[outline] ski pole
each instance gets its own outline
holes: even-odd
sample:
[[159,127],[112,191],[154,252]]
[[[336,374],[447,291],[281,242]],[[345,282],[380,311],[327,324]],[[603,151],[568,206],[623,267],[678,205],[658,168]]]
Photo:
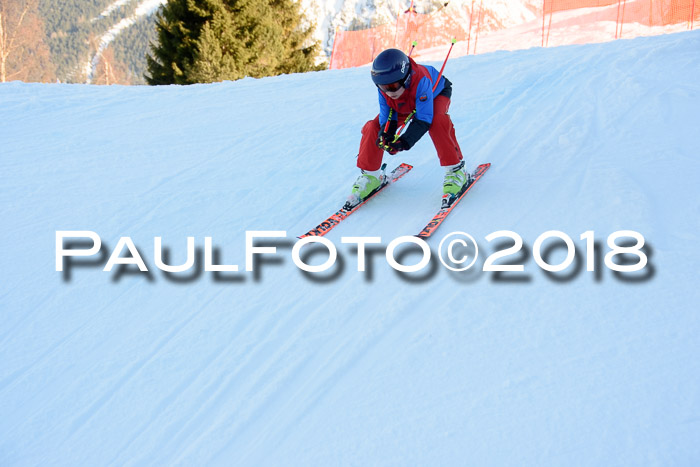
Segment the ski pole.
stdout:
[[[400,135],[401,132],[412,118],[416,112],[417,111],[413,110],[404,121],[402,125],[397,129],[396,134],[396,135]],[[389,127],[393,114],[393,109],[390,109],[390,111],[387,119],[387,123],[385,124],[384,131],[385,133],[389,131]]]
[[412,43],[412,45],[408,55],[408,57],[410,57],[413,51],[417,45],[417,41],[414,40]]
[[[439,83],[451,51],[454,46],[456,42],[456,39],[452,39],[450,48],[440,70],[438,77],[433,87],[432,91],[435,91]],[[413,110],[409,115],[401,126],[397,130],[394,140],[395,143],[400,136],[401,132],[406,126],[416,113],[416,110]],[[388,128],[388,120],[387,122],[387,130]],[[390,119],[391,117],[391,110],[390,112]]]
[[[434,86],[432,90],[435,91],[438,85],[441,78],[448,59],[451,51],[454,46],[456,39],[452,39],[450,48],[440,70],[438,77]],[[403,123],[397,130],[393,141],[396,142],[400,136],[402,131],[408,124],[415,114],[417,110],[413,110],[408,116]],[[385,127],[385,132],[387,132],[389,127],[390,122],[393,114],[393,109],[390,109],[389,115]],[[416,43],[414,40],[414,47]]]
[[403,130],[408,124],[411,119],[412,119],[416,112],[416,110],[413,110],[408,116],[403,123],[397,130],[393,141],[396,142],[399,138]]
[[387,133],[389,130],[390,123],[392,119],[393,113],[393,109],[390,109],[386,124],[385,123],[384,133]]
[[449,57],[451,51],[453,47],[456,42],[456,39],[452,39],[452,42],[447,54],[447,55],[440,70],[438,77],[433,88],[433,92],[436,89],[442,76],[446,63]]
[[[403,130],[408,124],[413,117],[416,112],[414,109],[407,117],[401,125],[401,126],[397,128],[394,138],[392,142],[397,142]],[[388,132],[389,125],[393,114],[393,109],[390,109],[389,115],[385,127],[384,132]],[[381,149],[387,149],[383,144]]]

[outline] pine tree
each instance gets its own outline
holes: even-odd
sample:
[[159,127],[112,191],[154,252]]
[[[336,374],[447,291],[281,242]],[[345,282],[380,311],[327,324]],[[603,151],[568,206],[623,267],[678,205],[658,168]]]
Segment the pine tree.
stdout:
[[151,46],[153,56],[147,57],[149,74],[144,76],[149,84],[188,84],[240,79],[246,76],[257,77],[316,70],[325,67],[313,65],[320,46],[318,42],[311,42],[312,27],[304,25],[305,19],[301,13],[298,4],[291,0],[170,0],[159,13],[157,20],[158,43]]

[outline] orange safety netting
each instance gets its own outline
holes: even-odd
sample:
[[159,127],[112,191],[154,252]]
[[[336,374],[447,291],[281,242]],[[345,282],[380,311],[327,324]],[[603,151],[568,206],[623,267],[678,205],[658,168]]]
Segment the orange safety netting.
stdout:
[[694,20],[700,19],[700,3],[696,0],[618,0],[620,10],[619,23],[637,23],[649,26],[664,26],[685,23],[691,24]]
[[618,3],[619,0],[543,0],[543,10],[546,14],[550,14],[554,12],[584,8],[600,7],[607,6]]
[[597,14],[588,16],[590,21],[616,21],[616,38],[622,37],[623,25],[634,23],[650,27],[659,26],[666,26],[687,23],[688,29],[692,29],[696,20],[700,19],[700,0],[543,0],[543,17],[542,40],[544,46],[547,42],[546,37],[549,33],[549,26],[545,29],[545,17],[549,15],[550,26],[553,13],[585,8],[616,6],[613,8],[603,9]]
[[409,53],[411,47],[414,42],[422,49],[449,44],[452,39],[461,40],[470,40],[469,32],[472,21],[468,12],[459,12],[448,7],[444,7],[431,14],[420,14],[411,8],[399,16],[395,24],[386,24],[378,27],[353,31],[336,31],[331,59],[330,69],[338,69],[359,66],[372,62],[375,56],[387,48],[397,48]]
[[[627,36],[655,34],[669,32],[665,27],[672,26],[672,30],[691,29],[700,21],[700,0],[542,0],[541,41],[539,37],[539,25],[524,28],[517,26],[510,30],[497,28],[484,36],[484,46],[479,48],[487,51],[523,48],[539,45],[546,46],[550,44],[550,33],[556,29],[556,34],[552,33],[555,45],[592,42],[602,37],[621,38],[624,32]],[[432,47],[448,45],[452,39],[466,43],[467,53],[476,53],[476,45],[484,31],[494,27],[484,27],[488,21],[491,26],[496,22],[489,11],[483,7],[484,0],[471,0],[471,6],[455,7],[448,5],[430,14],[419,14],[412,7],[398,16],[396,23],[362,30],[350,31],[336,31],[331,59],[330,69],[339,69],[370,64],[376,55],[388,48],[398,48],[408,53],[414,40],[421,51]],[[613,22],[615,27],[614,36],[612,32]],[[579,13],[573,10],[585,10]]]

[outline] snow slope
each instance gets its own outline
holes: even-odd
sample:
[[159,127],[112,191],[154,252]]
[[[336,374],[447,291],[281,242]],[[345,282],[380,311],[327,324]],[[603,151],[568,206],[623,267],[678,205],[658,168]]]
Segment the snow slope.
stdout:
[[[464,230],[476,238],[482,251],[475,269],[454,274],[433,260],[427,271],[400,275],[375,250],[366,273],[357,272],[357,252],[340,242],[343,236],[381,236],[383,247],[398,236],[415,234],[438,207],[443,174],[428,138],[387,162],[414,164],[414,170],[328,234],[345,265],[308,278],[291,261],[292,240],[339,207],[358,172],[354,166],[361,125],[376,114],[376,92],[364,68],[184,87],[105,87],[11,83],[0,85],[0,215],[3,220],[0,283],[0,465],[327,465],[331,464],[466,465],[697,465],[700,460],[700,325],[698,279],[700,212],[700,164],[697,135],[700,98],[699,31],[609,43],[480,55],[450,60],[445,73],[455,83],[451,113],[470,166],[489,161],[494,165],[429,243],[434,252],[446,234]],[[131,236],[149,268],[147,275],[132,267],[102,272],[106,256],[63,273],[55,271],[55,235],[58,230],[89,230],[98,233],[109,256],[121,237]],[[586,245],[578,236],[592,230],[604,256],[607,236],[619,230],[636,230],[647,240],[650,264],[641,272],[615,276],[599,259],[595,272],[585,271]],[[217,275],[198,269],[168,276],[155,267],[153,242],[158,235],[172,252],[169,264],[185,262],[187,236],[193,236],[201,255],[205,236],[211,236],[223,263],[240,265],[240,272]],[[558,229],[574,239],[580,264],[550,278],[535,264],[532,254],[537,236]],[[524,272],[499,275],[478,270],[495,248],[485,237],[502,229],[522,235],[527,252],[507,258],[525,265]],[[276,255],[263,255],[255,273],[245,271],[245,231],[285,230]],[[552,265],[564,259],[559,249],[549,258]],[[401,259],[410,265],[420,258],[412,252]],[[308,260],[323,263],[324,253]]]

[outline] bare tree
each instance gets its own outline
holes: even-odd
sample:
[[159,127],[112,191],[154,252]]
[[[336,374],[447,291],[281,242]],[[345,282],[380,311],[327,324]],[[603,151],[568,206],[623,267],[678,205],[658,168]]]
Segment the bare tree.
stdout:
[[49,81],[55,78],[54,67],[50,61],[48,48],[44,42],[43,24],[38,13],[38,0],[0,0],[0,83],[16,79],[26,81]]
[[100,85],[123,84],[130,84],[126,67],[115,59],[112,49],[108,47],[100,53],[100,60],[96,68],[93,83]]

